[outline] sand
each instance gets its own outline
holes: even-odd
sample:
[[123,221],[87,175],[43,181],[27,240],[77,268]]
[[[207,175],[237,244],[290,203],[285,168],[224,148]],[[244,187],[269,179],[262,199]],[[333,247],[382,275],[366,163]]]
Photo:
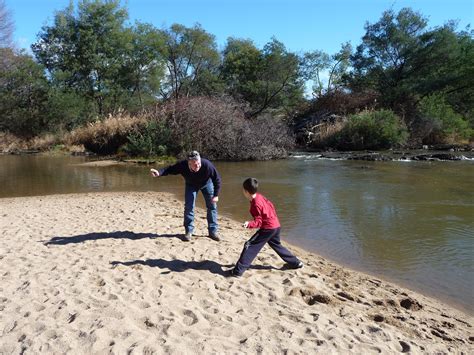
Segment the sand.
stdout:
[[253,233],[242,228],[239,222],[220,216],[221,243],[207,238],[205,212],[198,209],[196,217],[197,236],[189,243],[182,240],[182,202],[168,193],[147,192],[142,193],[100,193],[0,199],[0,354],[106,354],[137,354],[286,353],[360,353],[473,353],[473,317],[436,300],[374,277],[341,267],[317,255],[289,246],[306,265],[302,270],[288,270],[270,248],[265,247],[250,270],[240,279],[224,277],[238,257],[244,242]]

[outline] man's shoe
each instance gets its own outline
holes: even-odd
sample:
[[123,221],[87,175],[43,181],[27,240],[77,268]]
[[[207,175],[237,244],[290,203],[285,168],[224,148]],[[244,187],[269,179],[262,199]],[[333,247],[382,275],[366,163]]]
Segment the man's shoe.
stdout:
[[192,237],[192,233],[190,232],[188,232],[184,235],[183,240],[186,241],[190,241]]
[[218,234],[216,233],[209,233],[209,237],[214,240],[216,241],[220,241],[221,240]]

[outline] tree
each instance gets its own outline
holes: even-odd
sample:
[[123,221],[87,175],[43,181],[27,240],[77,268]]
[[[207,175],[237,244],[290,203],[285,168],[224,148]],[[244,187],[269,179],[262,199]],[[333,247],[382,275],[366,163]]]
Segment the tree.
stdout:
[[418,106],[421,99],[436,93],[443,93],[447,102],[453,102],[453,106],[468,112],[473,103],[474,71],[474,59],[472,32],[456,32],[456,23],[450,22],[443,26],[427,30],[427,20],[420,14],[406,7],[397,14],[392,10],[385,11],[379,21],[374,24],[365,24],[366,33],[356,52],[351,58],[353,69],[349,81],[350,88],[354,91],[373,89],[380,93],[381,105],[394,110],[403,117],[409,128],[413,129],[419,122]]
[[4,0],[0,0],[0,48],[11,47],[13,42],[12,37],[13,37],[14,25],[11,16],[11,14],[7,8]]
[[81,0],[78,5],[78,10],[76,15],[72,4],[64,10],[56,13],[53,26],[44,26],[38,40],[32,47],[38,61],[46,67],[54,82],[65,88],[73,89],[95,102],[97,107],[97,113],[101,115],[111,112],[120,107],[120,100],[126,91],[117,79],[121,70],[126,64],[126,39],[124,25],[127,15],[127,11],[119,7],[119,1]]
[[342,45],[340,51],[332,56],[330,64],[329,77],[326,92],[329,92],[341,89],[343,85],[343,79],[347,72],[350,65],[350,57],[352,53],[352,45],[348,42]]
[[301,69],[303,78],[308,81],[312,81],[313,96],[317,98],[324,94],[324,86],[323,78],[324,72],[328,70],[330,63],[330,57],[328,54],[318,50],[304,53],[301,59]]
[[353,74],[351,85],[353,89],[360,90],[364,88],[372,88],[384,93],[384,97],[387,105],[392,108],[397,109],[397,105],[404,102],[407,91],[404,80],[409,78],[408,74],[412,68],[412,61],[421,46],[420,37],[427,25],[427,20],[411,9],[405,8],[396,15],[393,10],[385,11],[378,23],[365,25],[366,33],[352,58]]
[[249,116],[254,117],[270,109],[290,110],[303,98],[303,81],[299,72],[299,58],[293,53],[288,52],[283,44],[274,38],[264,46],[263,50],[258,50],[251,41],[230,38],[224,51],[222,74],[230,95],[249,102],[251,109]]
[[218,79],[218,70],[220,62],[220,57],[215,40],[215,36],[208,33],[198,24],[191,28],[186,27],[178,24],[173,24],[169,30],[163,30],[162,32],[165,38],[165,52],[167,71],[167,80],[161,93],[164,98],[178,98],[201,94],[212,94],[217,85]]
[[17,54],[11,48],[0,48],[0,131],[8,131],[14,134],[25,137],[31,137],[41,132],[47,127],[47,115],[46,104],[48,96],[48,85],[47,80],[44,74],[44,68],[35,62],[32,57],[24,53]]
[[[309,80],[313,82],[313,96],[317,98],[336,90],[340,89],[344,85],[343,78],[345,74],[346,74],[350,64],[350,57],[352,50],[350,43],[346,43],[341,46],[341,50],[337,53],[331,56],[323,52],[318,50],[304,53],[300,61],[302,75],[305,80]],[[322,79],[327,74],[327,80]]]
[[156,97],[159,93],[164,73],[165,64],[163,56],[164,50],[164,39],[162,33],[153,26],[149,24],[137,22],[133,28],[127,29],[126,34],[127,38],[126,55],[124,66],[121,68],[118,80],[124,88],[128,88],[132,97],[136,95],[138,97],[139,105],[143,110],[146,102],[155,101]]
[[227,41],[227,44],[223,52],[223,61],[221,69],[221,75],[226,85],[227,93],[239,100],[243,100],[250,103],[255,102],[255,97],[259,94],[255,84],[258,80],[262,58],[262,53],[254,44],[251,40],[245,39],[238,39],[230,37]]

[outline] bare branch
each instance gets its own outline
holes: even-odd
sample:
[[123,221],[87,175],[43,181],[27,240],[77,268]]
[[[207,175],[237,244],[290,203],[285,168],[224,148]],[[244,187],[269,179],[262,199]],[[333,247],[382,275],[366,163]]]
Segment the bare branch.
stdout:
[[0,0],[0,48],[5,47],[11,47],[13,43],[13,38],[14,26],[11,14],[6,5],[4,0]]

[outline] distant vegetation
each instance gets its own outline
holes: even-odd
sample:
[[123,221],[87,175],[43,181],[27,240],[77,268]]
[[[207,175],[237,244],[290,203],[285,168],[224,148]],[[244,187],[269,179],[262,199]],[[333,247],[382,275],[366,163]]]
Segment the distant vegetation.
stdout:
[[[348,43],[342,44],[340,51],[332,55],[316,50],[301,54],[292,53],[274,37],[260,49],[249,39],[229,38],[223,50],[219,52],[214,36],[198,25],[187,27],[178,24],[159,29],[148,23],[129,24],[127,10],[117,1],[83,0],[75,7],[71,5],[55,14],[52,22],[39,30],[37,42],[32,45],[33,56],[12,46],[13,22],[4,2],[0,0],[0,138],[0,150],[31,149],[46,149],[59,146],[77,150],[83,147],[98,154],[115,154],[131,156],[179,155],[191,147],[214,159],[240,160],[245,159],[269,159],[285,156],[296,143],[308,148],[373,149],[441,143],[468,143],[474,140],[474,32],[469,28],[459,31],[455,22],[448,22],[443,26],[429,29],[426,17],[408,8],[399,11],[387,10],[376,23],[366,25],[361,43],[355,49]],[[312,98],[306,98],[304,88],[307,82],[313,83]]]

